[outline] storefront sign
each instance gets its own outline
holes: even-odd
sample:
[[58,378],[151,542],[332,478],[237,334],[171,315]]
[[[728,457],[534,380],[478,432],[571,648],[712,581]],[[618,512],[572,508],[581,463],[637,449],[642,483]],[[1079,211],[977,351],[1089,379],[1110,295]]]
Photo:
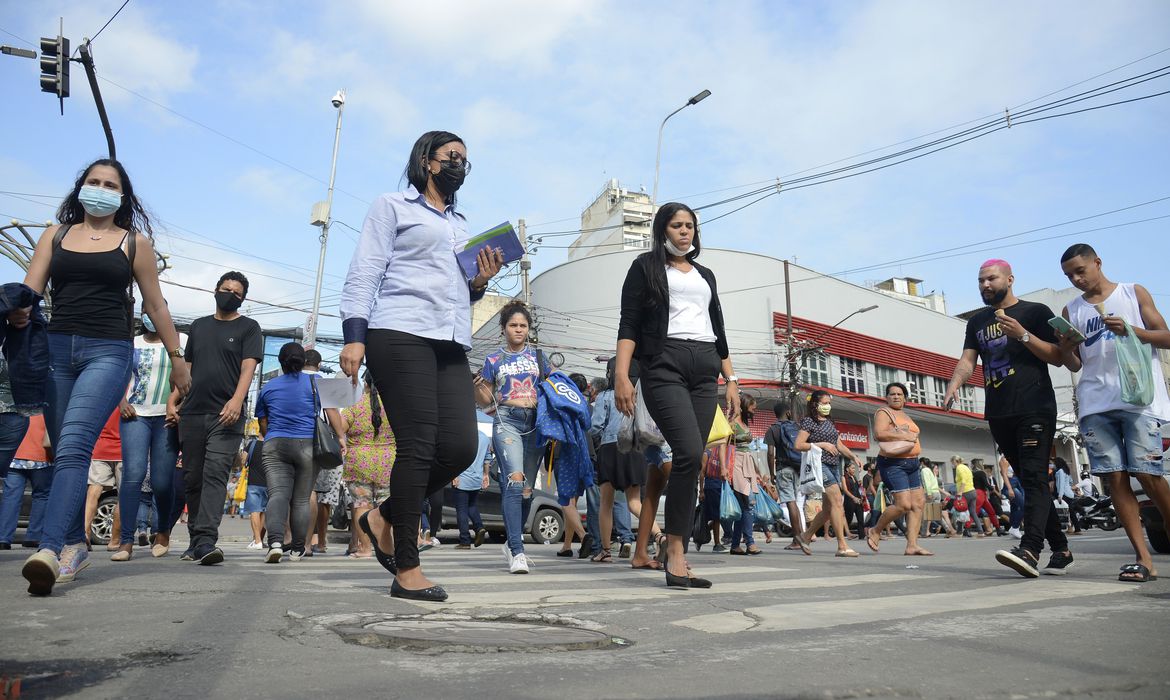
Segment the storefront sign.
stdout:
[[848,448],[865,450],[869,449],[869,435],[867,426],[842,422],[838,421],[833,421],[838,431],[841,442]]

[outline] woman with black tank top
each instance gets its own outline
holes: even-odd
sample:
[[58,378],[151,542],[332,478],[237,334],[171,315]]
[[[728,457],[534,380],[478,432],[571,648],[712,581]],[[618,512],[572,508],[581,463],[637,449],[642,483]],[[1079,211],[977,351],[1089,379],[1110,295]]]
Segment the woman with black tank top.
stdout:
[[[53,481],[40,549],[27,560],[22,571],[32,595],[49,595],[56,581],[72,581],[77,571],[88,565],[83,514],[89,465],[98,434],[127,391],[131,367],[134,299],[131,284],[137,283],[143,297],[143,310],[154,323],[169,354],[176,358],[171,371],[171,384],[182,394],[190,387],[190,371],[182,357],[178,336],[160,290],[150,222],[121,163],[109,158],[95,161],[82,172],[56,215],[61,225],[49,227],[37,243],[24,283],[39,293],[52,286],[52,315],[48,329],[50,358],[46,423],[56,454]],[[20,328],[28,323],[28,308],[11,312],[9,322]]]

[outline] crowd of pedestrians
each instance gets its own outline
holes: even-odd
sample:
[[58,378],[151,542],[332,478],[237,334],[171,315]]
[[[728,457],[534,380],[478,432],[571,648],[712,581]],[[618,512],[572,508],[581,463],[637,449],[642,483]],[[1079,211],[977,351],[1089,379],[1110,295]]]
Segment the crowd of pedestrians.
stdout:
[[[1019,545],[996,552],[997,561],[1026,577],[1036,577],[1044,544],[1052,551],[1043,573],[1064,574],[1075,561],[1052,499],[1070,504],[1093,487],[1058,458],[1048,479],[1057,412],[1048,366],[1078,369],[1079,421],[1092,473],[1106,484],[1136,555],[1118,578],[1139,583],[1156,577],[1128,477],[1134,475],[1164,516],[1170,516],[1170,490],[1164,480],[1159,427],[1170,415],[1170,398],[1154,348],[1170,348],[1170,332],[1144,287],[1108,281],[1096,252],[1083,243],[1066,250],[1061,269],[1083,294],[1062,310],[1063,333],[1049,307],[1015,298],[1011,265],[993,258],[979,268],[978,285],[986,307],[971,318],[946,398],[947,411],[980,361],[986,382],[986,418],[1001,455],[996,470],[955,454],[953,493],[923,451],[929,440],[907,411],[908,387],[890,382],[872,423],[880,454],[866,464],[848,448],[832,419],[833,393],[812,390],[802,411],[787,400],[775,402],[775,422],[760,436],[752,433],[757,399],[741,391],[732,366],[715,272],[699,263],[701,247],[697,215],[683,203],[664,203],[654,215],[650,249],[632,262],[623,284],[615,352],[604,378],[565,375],[531,344],[532,310],[512,301],[498,314],[503,344],[472,372],[470,310],[505,262],[501,250],[483,248],[469,280],[453,254],[471,239],[456,196],[471,168],[466,144],[455,134],[435,130],[418,138],[405,167],[406,190],[380,196],[371,207],[343,286],[341,371],[363,387],[357,403],[340,409],[322,406],[319,354],[290,341],[279,350],[280,375],[264,383],[252,407],[260,435],[245,439],[248,394],[264,350],[259,323],[238,313],[250,290],[246,276],[226,271],[213,286],[215,310],[178,334],[159,287],[150,222],[121,163],[103,158],[84,169],[36,248],[23,285],[6,285],[8,331],[0,371],[1,548],[12,548],[21,494],[32,489],[32,508],[22,544],[34,550],[21,569],[31,595],[46,595],[89,565],[93,513],[104,490],[119,489],[109,548],[111,561],[128,562],[145,545],[155,559],[169,555],[173,528],[186,516],[189,543],[178,559],[211,566],[225,559],[218,542],[226,498],[249,518],[253,549],[272,565],[327,552],[329,513],[346,506],[353,524],[348,557],[376,560],[392,577],[391,596],[424,601],[445,601],[447,592],[423,573],[420,553],[436,544],[445,489],[451,489],[461,550],[481,546],[488,536],[477,500],[495,475],[500,494],[506,570],[525,575],[536,567],[524,544],[539,477],[556,493],[565,525],[559,554],[601,565],[628,558],[634,570],[660,571],[669,587],[708,588],[687,560],[688,540],[731,555],[758,555],[776,532],[791,538],[783,549],[810,555],[818,538],[834,539],[836,557],[860,557],[849,541],[862,541],[875,554],[896,529],[909,556],[933,556],[919,541],[934,536],[1012,536]],[[1121,370],[1132,353],[1155,353],[1144,377]],[[47,322],[39,305],[50,288],[53,314]],[[143,296],[138,336],[135,287]],[[549,440],[550,419],[561,438]]]

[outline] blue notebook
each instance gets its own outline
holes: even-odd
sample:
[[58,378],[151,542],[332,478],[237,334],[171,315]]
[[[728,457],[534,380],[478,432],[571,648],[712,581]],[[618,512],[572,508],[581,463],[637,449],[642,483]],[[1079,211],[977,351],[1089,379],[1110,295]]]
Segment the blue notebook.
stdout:
[[505,222],[476,236],[469,241],[463,250],[456,254],[458,262],[464,274],[469,281],[478,274],[477,256],[479,251],[487,247],[501,250],[505,265],[521,259],[524,253],[515,230],[509,222]]

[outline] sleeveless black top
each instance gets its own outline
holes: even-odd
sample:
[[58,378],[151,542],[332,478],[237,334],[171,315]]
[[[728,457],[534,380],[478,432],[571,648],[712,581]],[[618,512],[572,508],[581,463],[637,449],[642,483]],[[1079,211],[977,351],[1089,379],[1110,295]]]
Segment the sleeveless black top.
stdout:
[[55,247],[50,264],[50,281],[52,293],[52,313],[47,332],[75,335],[93,338],[127,340],[132,338],[132,322],[128,293],[132,277],[131,265],[123,249],[124,239],[118,247],[110,251],[96,252],[80,252],[68,250],[61,246]]

